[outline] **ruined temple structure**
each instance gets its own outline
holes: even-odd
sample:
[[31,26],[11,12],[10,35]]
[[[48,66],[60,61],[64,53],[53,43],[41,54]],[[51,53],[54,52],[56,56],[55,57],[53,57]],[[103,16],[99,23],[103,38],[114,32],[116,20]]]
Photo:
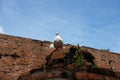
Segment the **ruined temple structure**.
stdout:
[[80,47],[83,57],[84,64],[81,66],[76,65],[75,63],[77,60],[78,59],[74,57],[78,49],[77,50],[77,46],[69,44],[64,44],[65,48],[60,50],[51,49],[49,46],[50,46],[51,42],[47,41],[43,41],[31,39],[29,38],[25,38],[14,36],[4,34],[0,34],[0,80],[120,80],[120,54],[92,48],[84,46],[82,46]]

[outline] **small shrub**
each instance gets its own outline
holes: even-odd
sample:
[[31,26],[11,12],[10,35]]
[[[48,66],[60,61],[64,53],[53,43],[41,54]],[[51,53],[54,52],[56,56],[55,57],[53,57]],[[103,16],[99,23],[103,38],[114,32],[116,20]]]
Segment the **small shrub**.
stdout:
[[109,53],[110,49],[100,49],[103,51],[108,51]]
[[[83,54],[81,49],[78,43],[77,48],[74,56],[75,60],[75,65],[82,67],[86,67],[84,65],[86,61]],[[90,68],[97,68],[97,66],[93,64],[92,64]]]
[[76,52],[74,56],[75,60],[75,64],[78,66],[84,66],[85,62],[83,54],[80,48],[79,44],[78,43]]

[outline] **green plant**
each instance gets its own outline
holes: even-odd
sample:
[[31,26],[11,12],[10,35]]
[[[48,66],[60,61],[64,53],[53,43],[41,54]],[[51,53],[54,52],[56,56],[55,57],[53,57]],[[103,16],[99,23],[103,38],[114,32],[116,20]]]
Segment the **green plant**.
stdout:
[[109,53],[110,49],[102,49],[100,50],[107,51],[108,51]]
[[96,65],[92,65],[91,68],[98,68]]
[[78,66],[84,66],[85,62],[83,54],[79,45],[78,43],[76,52],[74,56],[75,60],[75,64]]

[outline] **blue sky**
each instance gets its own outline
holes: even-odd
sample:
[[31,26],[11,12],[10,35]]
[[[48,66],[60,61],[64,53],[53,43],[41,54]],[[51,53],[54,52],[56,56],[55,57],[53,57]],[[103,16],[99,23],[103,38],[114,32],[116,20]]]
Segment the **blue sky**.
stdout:
[[18,36],[29,38],[31,38],[41,40],[53,41],[56,32],[59,32],[65,43],[73,44],[75,45],[79,43],[79,44],[83,46],[87,46],[99,49],[110,49],[110,51],[120,53],[120,0],[0,0],[0,32],[3,33]]

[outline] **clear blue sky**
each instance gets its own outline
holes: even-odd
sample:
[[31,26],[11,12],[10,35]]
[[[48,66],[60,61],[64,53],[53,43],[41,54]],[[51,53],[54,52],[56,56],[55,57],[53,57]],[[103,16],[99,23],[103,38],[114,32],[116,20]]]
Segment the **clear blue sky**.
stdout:
[[44,40],[53,41],[56,32],[59,32],[65,43],[69,43],[75,45],[79,43],[81,45],[87,46],[99,49],[110,49],[110,51],[120,53],[120,0],[0,0],[0,31],[3,33],[18,36],[36,39],[40,40]]

